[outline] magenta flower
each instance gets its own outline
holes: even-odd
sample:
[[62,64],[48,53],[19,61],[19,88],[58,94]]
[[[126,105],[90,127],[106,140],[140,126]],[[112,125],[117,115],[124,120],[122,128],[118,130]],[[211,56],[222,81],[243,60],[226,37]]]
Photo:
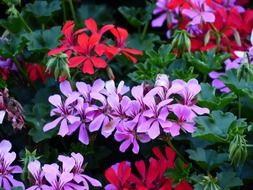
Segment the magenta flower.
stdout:
[[109,107],[106,98],[102,94],[98,93],[91,93],[91,95],[92,99],[97,100],[99,103],[100,101],[101,106],[98,106],[94,105],[91,107],[89,107],[88,115],[89,114],[93,116],[93,118],[89,126],[89,131],[91,132],[98,131],[101,127],[102,125],[102,129],[101,131],[102,135],[106,137],[107,138],[110,134],[111,133],[107,133],[107,128],[110,120],[109,113]]
[[147,121],[142,124],[143,125],[138,126],[137,132],[147,132],[151,139],[154,139],[160,135],[160,125],[164,130],[164,128],[168,128],[171,127],[171,122],[167,120],[167,117],[169,113],[167,106],[172,100],[173,99],[168,99],[161,102],[157,105],[157,104],[155,101],[154,97],[150,96],[146,96],[144,99],[144,103],[146,104],[149,109],[145,111],[144,110],[143,117],[144,115],[147,119]]
[[207,114],[209,113],[209,109],[205,108],[202,108],[196,105],[196,98],[197,94],[201,91],[201,87],[196,79],[192,79],[187,82],[187,83],[181,80],[176,80],[173,82],[180,84],[184,87],[183,89],[177,92],[177,94],[181,96],[183,100],[182,101],[181,103],[184,105],[188,106],[191,110],[191,118],[193,118],[197,115],[196,114],[200,115]]
[[154,95],[153,96],[157,94],[161,99],[162,100],[170,99],[168,98],[173,94],[177,93],[178,92],[184,88],[181,84],[174,81],[170,82],[168,76],[164,74],[158,74],[156,80],[155,84],[155,88],[154,88],[148,93],[150,94]]
[[192,6],[190,9],[183,9],[182,13],[187,16],[191,19],[190,25],[197,25],[202,23],[203,22],[208,23],[213,23],[215,20],[215,16],[212,12],[212,9],[206,4],[205,0],[191,0]]
[[71,189],[68,185],[68,184],[73,178],[73,174],[69,172],[65,171],[61,172],[59,169],[59,166],[56,164],[45,164],[42,168],[43,171],[45,175],[45,178],[50,185],[46,185],[45,190],[67,190]]
[[71,157],[73,158],[74,162],[74,166],[72,171],[74,175],[74,176],[73,180],[77,183],[79,184],[82,183],[83,187],[89,190],[89,187],[88,182],[92,184],[92,186],[97,187],[101,187],[102,185],[99,181],[91,177],[84,174],[83,175],[84,170],[84,166],[83,164],[84,160],[83,156],[79,153],[71,153]]
[[44,173],[41,168],[41,163],[37,160],[33,161],[28,164],[28,170],[32,176],[33,178],[32,183],[33,185],[26,190],[32,190],[45,189],[46,187],[46,185],[44,183]]
[[108,81],[105,84],[105,90],[107,91],[104,91],[106,96],[116,94],[120,96],[122,96],[128,92],[129,91],[129,87],[128,87],[124,85],[124,81],[122,81],[119,83],[117,88],[116,89],[115,82],[112,80]]
[[80,118],[80,121],[77,121],[70,125],[69,126],[69,130],[68,135],[69,135],[73,134],[79,127],[79,135],[78,137],[79,141],[86,145],[90,144],[89,143],[89,137],[87,127],[88,129],[88,124],[90,121],[90,120],[87,116],[87,108],[89,107],[88,103],[84,103],[83,99],[79,98],[81,99],[78,99],[78,103],[75,108],[76,108],[78,114]]
[[[167,6],[170,1],[171,0],[158,0],[156,4],[156,7],[153,12],[154,15],[158,15],[158,17],[153,20],[152,21],[151,25],[153,26],[151,27],[160,27],[165,23],[163,22],[167,21],[167,25],[171,24],[172,25],[176,25],[178,22],[177,15],[178,17],[179,9],[177,8],[173,10],[168,8],[168,6]],[[171,36],[171,32],[169,29],[166,33],[167,38],[169,39]]]
[[127,96],[123,96],[121,100],[120,100],[119,96],[115,94],[116,95],[109,95],[107,99],[109,105],[111,109],[110,115],[111,119],[110,123],[107,126],[105,130],[105,132],[109,135],[111,135],[114,130],[121,125],[127,120],[126,115],[126,113],[129,108],[131,101]]
[[121,152],[125,152],[129,147],[132,143],[133,147],[132,149],[133,153],[138,154],[139,150],[139,145],[137,140],[139,140],[143,143],[146,143],[150,141],[150,139],[148,135],[144,133],[137,133],[136,129],[138,124],[133,121],[128,121],[130,122],[126,122],[119,126],[116,131],[114,136],[115,140],[122,143],[119,149]]
[[22,169],[20,166],[14,165],[16,166],[11,166],[11,165],[16,158],[16,153],[14,152],[8,152],[10,151],[12,146],[10,142],[6,140],[2,140],[0,143],[0,187],[5,189],[6,190],[11,190],[13,186],[14,187],[19,187],[23,189],[24,189],[24,184],[21,182],[14,179],[13,174],[15,174],[22,173]]
[[101,93],[99,92],[103,91],[105,84],[103,80],[99,79],[97,80],[93,83],[93,86],[90,86],[90,85],[83,82],[78,82],[77,81],[76,86],[79,92],[83,97],[87,103],[91,104],[92,99],[90,95],[92,93]]
[[173,137],[179,135],[180,133],[180,129],[184,130],[190,133],[193,133],[195,129],[194,123],[191,117],[191,109],[184,105],[178,104],[174,106],[173,107],[173,113],[177,116],[177,120],[174,122],[172,122],[172,126],[169,128],[165,129],[165,132],[169,132]]
[[79,94],[77,93],[73,93],[69,95],[65,102],[62,102],[60,95],[54,95],[49,97],[49,102],[57,108],[55,108],[53,109],[50,114],[52,116],[59,116],[55,120],[51,122],[46,124],[43,129],[45,132],[54,128],[61,122],[60,127],[58,134],[63,137],[69,132],[69,123],[72,124],[77,121],[80,121],[80,118],[73,115],[73,107],[71,104],[76,101],[79,96]]

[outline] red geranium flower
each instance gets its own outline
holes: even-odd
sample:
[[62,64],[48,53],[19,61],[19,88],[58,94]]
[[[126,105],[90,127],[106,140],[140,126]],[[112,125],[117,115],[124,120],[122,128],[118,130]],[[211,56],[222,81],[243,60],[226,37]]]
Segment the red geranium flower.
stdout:
[[61,45],[58,47],[48,52],[48,54],[49,56],[58,54],[62,52],[64,52],[70,57],[72,53],[74,46],[75,46],[74,41],[75,37],[74,36],[73,30],[75,26],[75,25],[74,21],[67,21],[63,27],[62,30],[63,35],[64,33],[64,37],[61,41]]
[[100,40],[102,35],[98,34],[93,34],[89,37],[87,34],[83,33],[78,36],[78,46],[74,47],[74,49],[77,54],[78,55],[69,59],[69,68],[73,68],[77,67],[82,64],[82,69],[83,73],[94,74],[94,67],[97,68],[105,68],[107,67],[107,63],[99,56],[103,55],[100,53],[104,51],[100,49],[104,47],[100,46],[99,45]]
[[112,34],[116,37],[116,40],[117,42],[115,46],[111,46],[107,48],[107,56],[110,60],[111,59],[116,55],[120,53],[121,53],[124,55],[134,63],[138,62],[137,61],[137,59],[132,55],[143,55],[143,52],[139,50],[128,48],[126,46],[126,42],[128,35],[128,31],[122,28],[118,27],[117,28],[113,28],[110,30]]
[[108,190],[129,190],[130,186],[129,181],[128,181],[131,175],[131,168],[129,164],[125,161],[111,167],[105,171],[105,175],[106,179],[112,184],[107,185],[105,189]]
[[76,31],[75,35],[76,34],[79,34],[88,30],[90,30],[92,34],[98,34],[102,35],[109,30],[115,26],[113,24],[109,24],[105,25],[99,30],[98,29],[97,24],[94,19],[90,18],[88,20],[87,18],[84,22],[85,26],[87,27]]
[[43,68],[40,64],[34,63],[36,64],[29,63],[27,65],[26,63],[26,68],[30,79],[31,81],[35,81],[39,79],[40,79],[44,82],[46,79],[45,72],[45,68]]

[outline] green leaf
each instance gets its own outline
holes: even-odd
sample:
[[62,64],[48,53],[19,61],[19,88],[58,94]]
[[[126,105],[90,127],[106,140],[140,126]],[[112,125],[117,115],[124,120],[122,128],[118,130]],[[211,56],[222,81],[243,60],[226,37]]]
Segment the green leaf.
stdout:
[[173,187],[174,187],[181,182],[181,181],[189,178],[191,167],[192,167],[191,164],[188,164],[186,167],[183,161],[179,158],[178,157],[175,161],[175,168],[171,169],[173,168],[168,169],[165,173],[165,176],[168,178],[172,178],[173,180]]
[[234,121],[236,121],[236,117],[231,113],[230,112],[224,113],[221,111],[214,111],[209,115],[211,116],[200,116],[196,118],[197,128],[195,132],[194,132],[192,136],[195,137],[205,140],[213,142],[226,142],[226,140],[228,133],[229,129]]
[[114,14],[108,14],[108,12],[113,13],[114,10],[109,7],[110,6],[105,5],[101,5],[95,4],[96,5],[88,4],[83,4],[78,8],[77,13],[79,14],[77,14],[80,20],[85,20],[91,17],[95,19],[99,24],[111,23],[113,22],[113,18],[112,15]]
[[31,33],[28,33],[23,36],[28,40],[28,50],[31,51],[41,51],[46,52],[51,49],[55,47],[59,44],[58,39],[60,38],[61,34],[61,27],[59,26],[55,26],[48,30],[37,30]]
[[129,47],[145,51],[151,50],[155,47],[154,42],[158,42],[160,41],[160,37],[159,36],[152,33],[148,33],[142,40],[141,34],[134,34],[129,36],[127,46],[128,44],[128,48]]
[[0,26],[4,28],[12,33],[18,33],[22,31],[24,31],[25,26],[24,25],[24,24],[20,18],[18,17],[11,17],[7,19],[0,19]]
[[43,129],[44,125],[48,122],[52,120],[53,119],[49,117],[48,114],[49,113],[51,108],[50,105],[46,104],[39,103],[32,107],[30,106],[26,106],[25,109],[25,120],[33,126],[30,130],[29,133],[29,134],[33,139],[33,141],[37,143],[42,141],[46,139],[50,139],[51,137],[55,136],[56,132],[56,130],[52,130],[48,132],[44,132]]
[[49,17],[55,12],[61,10],[61,2],[58,0],[54,0],[48,3],[46,0],[40,0],[36,1],[32,4],[30,3],[26,5],[25,10],[25,11],[29,12],[33,14],[37,17]]
[[226,106],[230,104],[237,98],[235,94],[233,93],[224,94],[218,95],[216,93],[216,89],[209,84],[207,83],[201,83],[201,91],[198,96],[198,104],[201,106],[206,107],[212,110],[215,110],[222,109]]
[[189,158],[196,161],[202,169],[206,170],[210,172],[212,170],[216,168],[221,164],[227,160],[228,160],[228,154],[224,153],[219,153],[214,150],[210,149],[206,150],[201,148],[197,148],[196,150],[189,150],[185,151],[189,154]]
[[210,72],[212,71],[221,69],[223,64],[226,59],[230,57],[230,55],[228,54],[221,54],[217,55],[215,52],[215,50],[211,50],[207,52],[195,52],[194,54],[188,53],[190,54],[185,54],[189,63],[195,67],[198,71],[206,75]]
[[128,22],[131,25],[138,28],[139,27],[145,24],[151,20],[152,18],[152,14],[153,6],[155,5],[150,5],[145,8],[128,7],[124,6],[118,8],[118,10]]
[[234,187],[242,186],[243,185],[242,180],[238,177],[236,177],[236,173],[234,172],[228,171],[224,171],[222,172],[217,174],[219,184],[222,189],[223,190],[229,190]]
[[230,88],[230,90],[236,94],[236,95],[241,96],[246,96],[252,100],[253,102],[253,81],[247,81],[243,78],[239,79],[237,75],[237,70],[233,69],[226,71],[226,75],[220,77],[220,79],[224,82],[226,86]]

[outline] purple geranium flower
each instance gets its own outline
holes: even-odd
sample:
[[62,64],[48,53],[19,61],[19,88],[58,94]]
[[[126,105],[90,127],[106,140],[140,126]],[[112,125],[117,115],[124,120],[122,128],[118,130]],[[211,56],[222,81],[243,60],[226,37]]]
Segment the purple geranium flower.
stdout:
[[[173,107],[173,113],[177,116],[177,120],[174,122],[172,122],[172,126],[170,128],[165,129],[165,132],[168,132],[174,137],[180,134],[180,129],[182,129],[190,133],[193,133],[195,129],[195,124],[192,119],[191,116],[191,109],[184,105],[178,104],[174,106]],[[166,130],[168,129],[168,131]]]
[[44,185],[47,186],[43,189],[48,190],[67,190],[71,189],[68,185],[68,184],[73,178],[73,174],[69,172],[65,171],[61,172],[59,169],[59,166],[56,164],[45,164],[42,168],[43,171],[45,175],[45,178],[50,185]]
[[206,22],[213,23],[215,20],[215,16],[212,12],[212,9],[206,4],[205,0],[191,0],[192,5],[190,9],[183,9],[182,13],[190,18],[191,18],[191,22],[188,24],[193,25],[197,25],[203,23],[201,22]]
[[22,169],[20,166],[14,165],[16,166],[11,166],[11,165],[16,158],[16,153],[14,152],[9,152],[11,149],[11,144],[10,142],[6,140],[2,140],[0,143],[0,187],[4,188],[6,190],[11,190],[12,187],[22,187],[20,188],[24,189],[24,184],[21,182],[14,179],[13,174],[22,173]]
[[137,123],[134,121],[130,121],[123,123],[123,125],[120,125],[115,133],[115,140],[122,143],[120,147],[120,151],[123,152],[125,152],[128,147],[132,144],[133,144],[133,146],[132,151],[136,154],[138,154],[139,150],[139,145],[137,141],[138,140],[139,140],[143,143],[149,142],[150,140],[149,136],[147,134],[143,133],[137,133],[136,128],[137,130]]
[[75,107],[77,111],[79,118],[80,116],[80,121],[76,121],[76,122],[70,125],[69,126],[69,130],[68,135],[69,135],[73,134],[79,127],[79,135],[78,137],[79,141],[86,145],[90,144],[89,143],[89,137],[87,127],[88,129],[88,125],[90,121],[90,120],[87,115],[87,109],[89,106],[89,104],[88,103],[84,103],[84,100],[81,98],[78,99],[78,103]]
[[79,94],[77,93],[71,93],[67,98],[65,102],[62,102],[60,95],[54,95],[49,97],[49,102],[57,108],[55,108],[53,109],[50,114],[52,116],[59,116],[55,120],[51,122],[46,124],[43,129],[45,132],[54,128],[61,122],[60,127],[58,134],[64,137],[69,131],[68,126],[69,128],[69,123],[72,124],[77,121],[80,121],[80,118],[74,115],[73,114],[73,107],[71,104],[75,102],[79,96]]
[[83,97],[87,103],[91,104],[92,99],[90,95],[92,93],[99,93],[104,90],[105,85],[104,81],[101,80],[101,79],[97,79],[99,80],[94,81],[93,86],[90,86],[90,85],[83,82],[78,82],[77,81],[76,86],[79,92]]
[[32,176],[33,178],[32,183],[33,185],[26,190],[32,190],[45,189],[46,187],[46,185],[44,183],[44,172],[42,171],[41,164],[38,160],[37,160],[30,162],[28,165],[28,170]]
[[201,87],[196,79],[192,79],[187,82],[187,83],[182,80],[175,80],[175,83],[181,84],[184,88],[176,93],[181,96],[183,100],[182,101],[181,103],[184,105],[188,106],[191,110],[191,118],[193,118],[197,115],[196,114],[200,115],[207,114],[209,113],[209,109],[205,108],[202,108],[196,105],[196,98],[197,94],[201,91]]
[[150,96],[146,96],[144,99],[144,103],[146,104],[149,109],[145,111],[144,110],[143,117],[144,115],[147,119],[147,121],[142,124],[143,125],[138,126],[137,132],[147,132],[151,139],[154,139],[159,136],[160,132],[160,126],[163,128],[168,128],[171,126],[171,122],[167,120],[167,117],[169,113],[167,106],[172,100],[173,99],[168,99],[163,101],[158,104],[155,101],[154,97]]
[[117,88],[116,89],[115,82],[112,80],[108,81],[105,84],[105,89],[104,94],[107,95],[107,96],[116,94],[120,96],[120,97],[127,93],[129,90],[129,86],[128,88],[125,84],[124,86],[124,81],[122,81],[119,83]]
[[103,136],[107,137],[111,134],[106,132],[108,127],[110,128],[110,126],[108,126],[110,120],[109,111],[109,107],[106,99],[105,96],[99,93],[91,93],[91,95],[92,99],[96,100],[101,104],[100,106],[94,105],[88,108],[87,113],[87,114],[92,115],[92,120],[89,126],[89,131],[91,132],[98,131],[101,127],[102,125],[102,130],[101,132]]

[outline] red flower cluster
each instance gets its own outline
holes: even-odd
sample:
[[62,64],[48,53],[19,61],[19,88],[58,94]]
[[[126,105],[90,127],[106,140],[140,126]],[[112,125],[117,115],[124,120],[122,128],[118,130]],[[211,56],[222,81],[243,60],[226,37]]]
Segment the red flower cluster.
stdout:
[[[232,53],[236,50],[245,50],[251,46],[248,37],[251,33],[253,26],[253,10],[249,9],[243,13],[239,13],[235,8],[233,8],[226,10],[222,8],[217,8],[215,14],[215,22],[212,24],[206,24],[202,26],[203,33],[199,35],[194,35],[191,40],[192,50],[200,50],[205,51],[217,47],[217,43],[219,45],[221,50]],[[205,39],[209,39],[205,45]],[[207,37],[208,34],[211,37]]]
[[246,50],[250,45],[247,39],[250,34],[253,27],[253,9],[245,9],[242,5],[248,4],[248,0],[237,1],[215,0],[157,0],[156,7],[153,12],[154,14],[159,16],[152,21],[152,27],[159,27],[166,23],[168,28],[167,35],[170,39],[172,30],[177,29],[183,29],[188,31],[191,35],[191,45],[192,51],[205,51],[214,48],[231,53],[235,50]]
[[[75,23],[72,21],[67,21],[62,30],[64,37],[61,41],[61,45],[48,53],[49,56],[55,55],[61,53],[65,53],[68,55],[69,67],[72,68],[81,67],[83,73],[94,74],[94,67],[99,69],[102,68],[106,68],[108,65],[108,61],[118,54],[122,54],[132,61],[132,62],[136,63],[137,61],[134,55],[142,55],[142,51],[131,49],[126,47],[126,42],[128,35],[128,31],[122,28],[116,27],[111,24],[105,25],[100,29],[98,29],[96,22],[91,18],[84,21],[86,27],[78,30],[74,31]],[[104,40],[106,32],[110,32],[115,38],[114,44],[110,45]]]
[[174,162],[176,155],[174,151],[170,147],[166,147],[165,152],[165,157],[161,152],[158,147],[153,148],[153,153],[155,154],[155,158],[151,157],[149,160],[149,164],[148,168],[143,160],[135,162],[136,169],[139,175],[134,174],[131,167],[129,162],[124,161],[120,163],[114,165],[110,168],[106,170],[105,175],[106,179],[111,183],[105,187],[105,190],[173,190],[171,189],[178,190],[193,190],[186,180],[182,180],[174,189],[172,186],[173,179],[169,179],[164,176],[166,170],[175,167]]

